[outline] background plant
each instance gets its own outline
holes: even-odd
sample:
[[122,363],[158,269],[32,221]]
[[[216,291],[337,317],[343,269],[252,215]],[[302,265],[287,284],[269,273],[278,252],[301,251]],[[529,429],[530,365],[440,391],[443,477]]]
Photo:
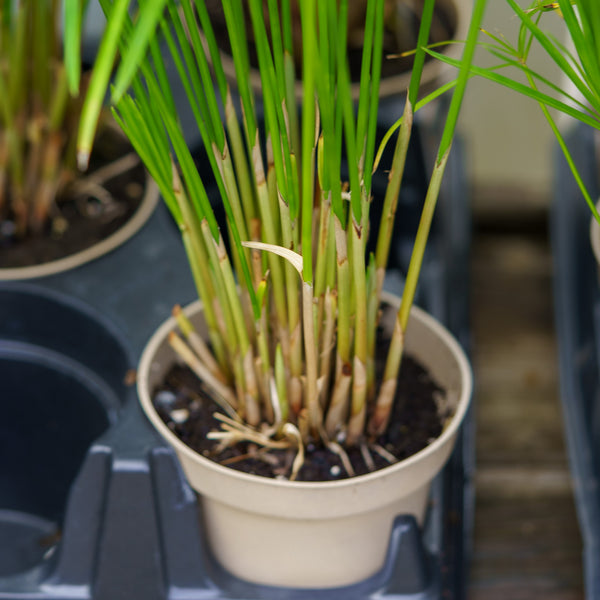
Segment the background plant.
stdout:
[[[522,7],[514,0],[505,0],[514,12],[518,26],[514,39],[509,39],[505,33],[485,31],[488,40],[479,44],[499,61],[487,69],[472,65],[472,74],[495,82],[538,101],[545,116],[562,150],[580,189],[595,218],[600,221],[595,205],[578,172],[557,122],[556,114],[560,113],[596,129],[600,129],[600,3],[593,0],[535,0]],[[528,61],[533,49],[539,50],[550,62],[558,67],[558,79],[551,79],[530,68]],[[563,20],[565,39],[561,40],[552,33],[544,29],[544,24],[548,18]],[[446,63],[457,65],[455,61],[430,49],[430,53]]]
[[[338,442],[365,447],[386,429],[394,396],[408,318],[434,210],[453,137],[485,1],[476,0],[473,21],[437,155],[381,386],[375,380],[376,328],[396,206],[415,110],[454,85],[448,85],[418,103],[419,85],[435,0],[425,1],[412,77],[396,142],[375,255],[366,257],[366,240],[373,225],[369,219],[372,177],[378,161],[375,135],[378,111],[378,88],[382,62],[383,0],[368,0],[358,105],[352,102],[346,49],[348,1],[301,2],[303,99],[300,107],[296,101],[290,1],[269,0],[265,14],[261,0],[248,1],[263,87],[260,99],[254,96],[250,83],[243,5],[239,0],[222,1],[236,70],[237,88],[232,91],[222,69],[218,47],[204,1],[166,1],[164,14],[144,2],[135,21],[116,12],[118,3],[100,0],[108,17],[107,36],[112,32],[111,14],[122,28],[123,75],[113,92],[114,114],[158,184],[181,232],[208,326],[210,351],[181,312],[176,312],[182,336],[173,333],[169,340],[176,351],[205,381],[224,410],[223,431],[212,434],[227,445],[246,438],[266,445],[296,445],[300,458],[307,440],[320,440],[337,453],[343,453]],[[215,179],[227,216],[227,232],[220,230],[206,186],[206,175],[199,171],[186,144],[167,77],[158,37],[153,35],[152,23],[156,23],[183,85],[210,163],[210,177]],[[124,93],[131,76],[132,93]]]
[[[39,232],[46,226],[55,198],[75,175],[75,143],[81,105],[79,94],[82,85],[79,43],[84,4],[79,0],[63,4],[57,0],[21,0],[16,2],[6,1],[0,5],[0,218],[4,223],[2,232],[5,237],[24,236],[28,231]],[[63,14],[66,21],[64,29],[71,32],[72,39],[68,41],[70,49],[64,56],[61,29]]]

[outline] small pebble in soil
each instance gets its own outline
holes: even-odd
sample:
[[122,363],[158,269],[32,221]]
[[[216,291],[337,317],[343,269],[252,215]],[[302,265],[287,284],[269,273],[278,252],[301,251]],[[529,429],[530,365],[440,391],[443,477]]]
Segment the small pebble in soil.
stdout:
[[174,423],[179,424],[185,423],[188,419],[190,414],[188,409],[183,408],[179,409],[175,409],[170,412],[170,416]]
[[175,404],[176,400],[176,395],[172,392],[168,390],[162,390],[155,395],[154,400],[155,404],[160,408],[168,410]]
[[341,472],[341,468],[337,465],[333,465],[330,469],[330,475],[333,477],[337,477],[339,476]]
[[51,224],[51,236],[55,239],[61,239],[69,228],[69,224],[68,220],[61,216],[56,216],[58,217],[53,218]]

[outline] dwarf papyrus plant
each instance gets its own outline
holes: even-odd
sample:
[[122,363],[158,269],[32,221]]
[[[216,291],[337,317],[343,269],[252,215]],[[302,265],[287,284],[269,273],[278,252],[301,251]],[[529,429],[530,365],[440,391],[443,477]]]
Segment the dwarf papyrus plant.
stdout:
[[[8,237],[20,237],[29,231],[38,232],[44,228],[56,196],[73,175],[75,164],[75,142],[81,101],[77,98],[80,87],[80,67],[72,69],[69,78],[63,55],[63,43],[60,31],[63,14],[71,32],[80,31],[83,8],[81,0],[72,0],[62,13],[62,3],[56,0],[21,0],[2,2],[0,8],[0,221],[4,223],[1,235]],[[80,60],[78,39],[68,41],[69,64]]]
[[[483,77],[537,100],[557,140],[580,189],[595,218],[600,222],[600,216],[571,156],[556,118],[556,114],[560,113],[596,129],[600,129],[600,3],[595,0],[534,0],[520,6],[515,0],[505,0],[514,12],[516,29],[512,37],[507,32],[485,31],[487,42],[481,42],[481,46],[499,60],[491,67],[482,68],[472,65],[472,74]],[[556,66],[556,75],[552,78],[530,68],[528,62],[531,50],[536,50],[547,58],[547,63]],[[544,27],[548,19],[561,20],[564,26],[558,37]],[[440,60],[457,65],[456,61],[431,51]]]
[[[269,446],[297,446],[300,458],[307,440],[319,441],[341,455],[345,444],[378,450],[375,440],[387,427],[402,355],[404,336],[432,216],[449,153],[485,1],[476,1],[472,26],[437,156],[382,382],[375,382],[375,347],[381,295],[398,196],[405,161],[435,0],[426,0],[412,80],[401,118],[375,255],[366,256],[372,176],[377,164],[376,131],[378,112],[378,90],[382,60],[383,0],[368,0],[358,104],[352,102],[346,49],[348,0],[304,0],[300,3],[301,49],[292,44],[292,16],[289,0],[223,0],[223,5],[237,78],[232,89],[223,71],[209,14],[203,1],[168,1],[159,25],[160,35],[184,87],[227,215],[227,233],[220,230],[202,177],[184,140],[156,35],[133,81],[131,94],[120,98],[114,114],[157,182],[181,232],[208,326],[208,344],[202,341],[182,312],[176,311],[181,333],[171,333],[170,342],[177,353],[207,383],[223,410],[223,430],[212,435],[226,445],[246,439]],[[249,53],[245,23],[251,22],[262,83],[261,98],[255,97],[249,81]],[[303,101],[296,104],[294,56],[301,51]],[[126,24],[122,48],[125,61],[129,36],[135,34],[135,20]],[[295,462],[293,478],[302,458]]]

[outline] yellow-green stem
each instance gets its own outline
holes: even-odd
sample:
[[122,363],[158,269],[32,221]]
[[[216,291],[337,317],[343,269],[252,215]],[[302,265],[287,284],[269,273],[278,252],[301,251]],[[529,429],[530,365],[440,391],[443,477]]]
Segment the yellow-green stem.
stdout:
[[356,304],[354,329],[355,333],[354,343],[352,395],[351,412],[348,427],[347,445],[352,446],[358,444],[364,433],[364,428],[366,417],[367,377],[366,369],[367,361],[367,290],[364,263],[364,244],[361,227],[358,223],[352,222],[352,267]]
[[412,129],[413,121],[413,110],[408,96],[405,103],[402,123],[395,148],[387,185],[379,230],[376,249],[377,289],[377,299],[380,299],[388,260],[400,188],[405,166]]
[[369,435],[379,435],[385,431],[393,403],[404,346],[404,338],[413,301],[431,224],[450,150],[449,147],[447,151],[442,157],[440,161],[435,164],[425,201],[407,275],[400,307],[398,311],[384,372],[383,378],[372,419],[368,426]]

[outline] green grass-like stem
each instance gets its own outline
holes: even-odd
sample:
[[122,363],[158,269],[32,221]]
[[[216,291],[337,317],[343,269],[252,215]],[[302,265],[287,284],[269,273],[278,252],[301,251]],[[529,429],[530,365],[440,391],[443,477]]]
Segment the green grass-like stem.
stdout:
[[[155,178],[180,228],[196,285],[208,309],[209,330],[219,369],[229,382],[244,423],[223,422],[224,430],[215,436],[224,443],[241,437],[266,445],[298,446],[300,457],[307,442],[319,442],[339,454],[348,473],[354,470],[338,441],[360,448],[366,462],[371,465],[367,420],[369,405],[376,395],[374,359],[383,277],[392,240],[392,229],[412,128],[413,111],[453,89],[453,97],[423,212],[398,323],[399,337],[392,342],[391,372],[397,377],[406,320],[412,301],[465,86],[472,72],[463,67],[457,79],[424,98],[418,97],[435,0],[425,0],[412,77],[389,177],[376,256],[366,257],[372,179],[384,146],[375,148],[384,33],[385,0],[366,0],[358,102],[352,100],[348,46],[349,1],[222,0],[223,14],[234,73],[227,76],[211,14],[202,0],[164,0],[163,8],[144,11],[145,2],[139,3],[139,15],[122,17],[123,37],[116,43],[126,65],[138,64],[139,69],[125,70],[112,96],[122,94],[121,83],[132,76],[133,94],[125,93],[116,106],[116,115]],[[165,40],[169,59],[182,85],[207,156],[208,174],[197,167],[183,135],[158,41]],[[221,195],[227,222],[216,221],[208,177]],[[461,64],[470,63],[478,24],[472,27]],[[260,93],[253,88],[249,56],[256,57],[261,86]],[[480,20],[485,0],[477,0],[474,15]],[[295,67],[301,68],[301,83],[296,80]],[[122,20],[119,13],[112,14],[113,23]],[[199,346],[196,357],[206,352]]]

